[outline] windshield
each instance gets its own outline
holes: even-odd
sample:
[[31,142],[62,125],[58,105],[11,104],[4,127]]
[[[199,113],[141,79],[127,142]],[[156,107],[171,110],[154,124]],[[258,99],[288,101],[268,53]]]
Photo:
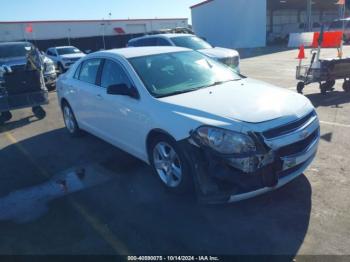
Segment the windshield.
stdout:
[[82,52],[78,49],[73,47],[69,47],[65,48],[61,48],[57,49],[58,54],[60,55],[73,54],[80,53]]
[[182,37],[175,37],[170,39],[174,42],[174,43],[176,46],[183,47],[195,50],[204,49],[208,49],[213,47],[210,44],[199,38],[194,36],[184,36]]
[[225,82],[230,81],[239,80],[242,78],[235,73],[232,69],[205,56],[195,51],[188,51],[184,52],[169,53],[149,56],[139,57],[128,59],[136,71],[146,87],[151,94],[156,97],[164,97],[193,91]]
[[0,59],[10,58],[15,57],[25,57],[28,51],[27,49],[31,48],[31,45],[29,44],[15,44],[11,45],[5,44],[7,45],[0,45]]

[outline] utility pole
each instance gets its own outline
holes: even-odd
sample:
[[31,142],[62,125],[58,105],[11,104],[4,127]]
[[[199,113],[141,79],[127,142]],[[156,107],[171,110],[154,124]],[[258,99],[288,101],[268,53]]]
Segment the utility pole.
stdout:
[[312,26],[312,0],[307,0],[307,11],[306,13],[307,17],[306,22],[307,20],[307,31],[310,32],[311,32],[313,27]]
[[104,18],[102,19],[103,21],[102,25],[101,23],[102,27],[102,35],[103,45],[103,49],[106,50],[105,37],[105,23]]
[[71,28],[68,28],[68,45],[71,46],[71,41],[70,37],[71,33],[70,35],[71,31]]

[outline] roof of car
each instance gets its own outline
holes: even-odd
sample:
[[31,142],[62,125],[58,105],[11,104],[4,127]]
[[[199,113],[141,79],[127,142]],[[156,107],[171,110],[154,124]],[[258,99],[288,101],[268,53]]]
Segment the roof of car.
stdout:
[[175,33],[169,33],[167,34],[162,34],[146,35],[144,36],[131,39],[129,42],[138,41],[136,40],[147,38],[162,37],[171,38],[187,36],[193,36],[191,37],[195,36],[191,34]]
[[73,46],[57,46],[53,48],[59,49],[68,48],[77,48]]
[[170,46],[157,46],[153,47],[134,47],[126,48],[114,49],[105,51],[101,51],[94,54],[116,54],[120,56],[122,56],[127,59],[137,57],[155,55],[159,54],[168,53],[187,51],[193,51],[191,50],[186,48]]
[[169,38],[172,38],[185,36],[189,36],[193,37],[195,35],[191,34],[175,33],[171,33],[167,34],[159,34],[155,36],[161,36]]

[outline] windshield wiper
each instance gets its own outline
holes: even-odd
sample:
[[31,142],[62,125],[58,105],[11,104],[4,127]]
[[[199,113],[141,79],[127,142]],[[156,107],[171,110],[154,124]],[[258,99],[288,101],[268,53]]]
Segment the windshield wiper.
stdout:
[[218,85],[228,82],[241,80],[239,79],[231,79],[229,80],[221,81],[217,81],[208,85],[203,86],[195,88],[194,88],[183,90],[176,91],[168,94],[160,95],[156,95],[157,98],[159,98],[171,96],[181,94],[187,93],[202,89]]
[[161,98],[175,95],[187,93],[192,92],[203,88],[205,87],[200,87],[198,88],[194,88],[183,90],[176,91],[171,93],[162,95],[158,95],[155,97],[160,98]]
[[228,80],[222,81],[217,81],[212,83],[208,85],[203,87],[204,88],[210,87],[218,85],[220,85],[227,82],[236,81],[241,80],[239,79],[232,79]]

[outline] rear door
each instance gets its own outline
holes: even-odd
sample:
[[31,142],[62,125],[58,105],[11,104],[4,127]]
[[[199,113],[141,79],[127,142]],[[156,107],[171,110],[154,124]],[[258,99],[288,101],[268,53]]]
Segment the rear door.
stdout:
[[157,44],[157,46],[172,46],[172,43],[168,40],[164,38],[160,37],[158,37],[156,42]]
[[76,92],[74,102],[74,106],[73,110],[79,122],[84,128],[93,133],[96,133],[98,130],[96,122],[98,118],[97,107],[97,103],[101,101],[100,91],[100,87],[96,84],[98,75],[101,69],[103,59],[97,58],[93,58],[84,61],[78,69],[80,71],[75,73],[75,80],[73,80],[74,89]]

